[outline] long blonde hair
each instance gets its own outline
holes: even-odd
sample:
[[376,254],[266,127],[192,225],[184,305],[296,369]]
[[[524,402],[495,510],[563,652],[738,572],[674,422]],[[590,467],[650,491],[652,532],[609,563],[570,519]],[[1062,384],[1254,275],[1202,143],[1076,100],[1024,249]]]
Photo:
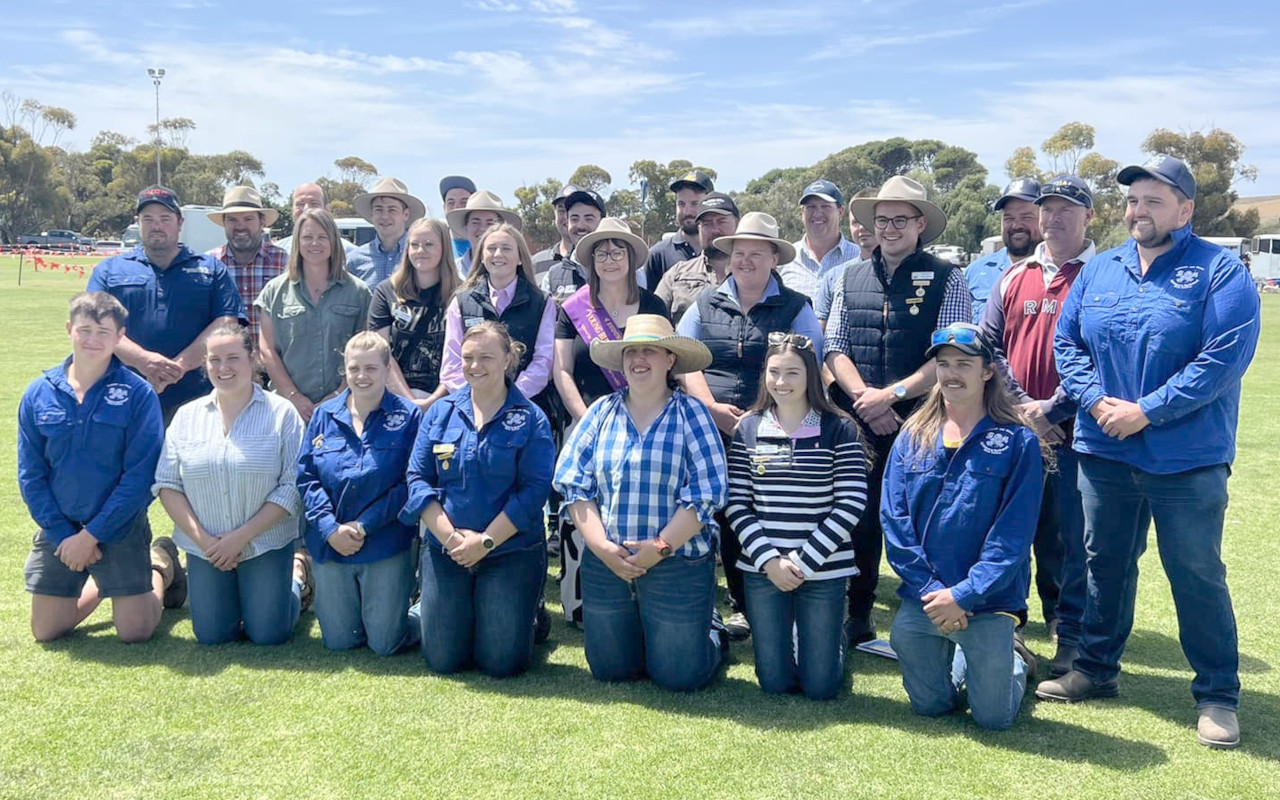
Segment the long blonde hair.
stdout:
[[426,230],[434,232],[441,242],[441,253],[439,268],[440,305],[446,307],[457,289],[459,282],[456,264],[453,253],[452,236],[448,226],[441,220],[430,218],[421,218],[410,225],[406,232],[405,251],[399,264],[390,277],[392,288],[396,296],[401,302],[418,301],[424,288],[418,285],[416,270],[410,260],[408,242],[415,232]]
[[489,237],[499,232],[509,234],[516,243],[520,263],[516,279],[522,274],[528,282],[536,287],[537,280],[528,246],[520,230],[508,223],[504,222],[487,229],[473,248],[470,271],[460,289],[468,290],[488,281],[489,273],[483,262],[483,249]]

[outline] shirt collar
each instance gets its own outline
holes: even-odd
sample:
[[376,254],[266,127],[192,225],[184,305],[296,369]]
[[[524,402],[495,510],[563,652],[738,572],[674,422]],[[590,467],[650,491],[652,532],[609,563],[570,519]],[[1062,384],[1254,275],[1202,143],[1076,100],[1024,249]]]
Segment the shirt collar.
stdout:
[[[71,366],[73,355],[68,355],[62,363],[45,371],[46,377],[57,389],[74,394],[74,390],[71,386],[67,376],[67,369]],[[94,385],[94,387],[113,377],[118,369],[123,368],[123,363],[113,354],[106,370]]]
[[1029,265],[1049,266],[1058,269],[1073,263],[1085,264],[1097,254],[1095,242],[1086,238],[1086,247],[1078,256],[1061,265],[1055,264],[1052,260],[1045,242],[1039,243],[1034,252],[1024,261]]
[[821,432],[821,414],[816,410],[811,408],[802,420],[798,428],[792,434],[787,434],[778,421],[776,417],[775,409],[771,408],[762,414],[760,424],[757,430],[757,437],[802,439],[819,436]]
[[[740,306],[735,278],[730,274],[721,285],[717,288],[717,292],[732,298],[734,302]],[[771,274],[769,281],[761,298],[761,303],[773,296],[780,294],[777,276]]]
[[[247,407],[259,402],[266,403],[265,390],[255,381],[252,387],[251,397]],[[214,389],[207,394],[199,401],[204,408],[209,409],[217,409],[216,399],[218,390]]]

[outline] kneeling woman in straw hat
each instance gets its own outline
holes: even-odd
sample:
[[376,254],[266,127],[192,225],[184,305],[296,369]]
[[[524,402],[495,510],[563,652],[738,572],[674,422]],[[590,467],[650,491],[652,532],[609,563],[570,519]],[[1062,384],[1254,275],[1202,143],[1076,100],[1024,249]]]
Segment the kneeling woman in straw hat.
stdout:
[[630,318],[620,341],[594,341],[590,352],[596,365],[622,373],[628,387],[599,399],[587,411],[565,445],[557,465],[554,486],[564,496],[571,518],[587,544],[581,571],[585,652],[594,678],[613,682],[648,677],[665,689],[684,691],[698,689],[711,681],[727,650],[727,638],[714,610],[716,529],[713,517],[725,502],[726,468],[723,445],[707,407],[675,388],[673,376],[707,367],[711,355],[700,341],[676,335],[664,316],[638,314]]
[[901,578],[901,604],[892,626],[891,643],[899,658],[905,688],[914,712],[931,717],[955,711],[961,686],[967,686],[968,706],[977,725],[998,731],[1012,727],[1036,661],[1015,633],[1015,627],[1026,622],[1030,552],[1038,521],[1043,476],[1041,445],[995,368],[993,350],[985,335],[971,323],[956,323],[934,333],[925,358],[936,359],[938,381],[920,407],[908,417],[888,456],[880,514],[889,564]]

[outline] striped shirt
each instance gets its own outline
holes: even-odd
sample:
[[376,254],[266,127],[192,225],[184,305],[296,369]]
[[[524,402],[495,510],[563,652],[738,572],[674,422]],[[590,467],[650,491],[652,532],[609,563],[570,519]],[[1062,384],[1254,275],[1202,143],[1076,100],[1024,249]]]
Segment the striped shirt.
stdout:
[[[167,488],[184,494],[205,531],[216,537],[231,532],[248,521],[269,501],[285,509],[291,515],[259,535],[240,553],[243,560],[290,545],[298,536],[298,516],[302,507],[296,483],[297,459],[305,426],[290,402],[255,385],[252,399],[235,420],[229,433],[225,434],[215,391],[181,406],[168,430],[152,490],[154,495]],[[174,542],[191,556],[206,559],[204,552],[187,533],[175,527]]]
[[729,497],[726,513],[728,524],[743,546],[737,566],[745,571],[762,572],[766,563],[775,558],[790,558],[809,579],[832,579],[858,575],[851,535],[867,504],[867,464],[855,424],[844,418],[811,411],[794,433],[788,436],[771,412],[745,417],[738,426],[729,452]]
[[717,539],[714,515],[724,505],[726,493],[726,464],[722,441],[709,411],[701,402],[677,390],[644,434],[637,431],[626,405],[626,390],[605,396],[592,404],[565,444],[556,466],[553,485],[564,497],[564,505],[583,500],[597,502],[609,541],[617,543],[655,539],[680,508],[691,508],[702,523],[702,529],[677,551],[692,559],[714,551]]
[[822,278],[831,271],[860,257],[860,247],[842,236],[837,244],[819,260],[807,243],[807,235],[794,243],[797,255],[795,259],[779,267],[778,272],[785,286],[806,296],[812,301],[816,297]]

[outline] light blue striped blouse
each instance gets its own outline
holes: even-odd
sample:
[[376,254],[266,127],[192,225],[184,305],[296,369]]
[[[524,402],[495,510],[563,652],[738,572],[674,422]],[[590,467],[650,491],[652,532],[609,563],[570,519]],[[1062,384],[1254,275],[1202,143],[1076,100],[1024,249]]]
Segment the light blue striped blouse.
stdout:
[[[198,520],[211,535],[219,536],[240,527],[270,501],[289,511],[290,516],[253,539],[241,554],[243,560],[290,545],[298,537],[301,502],[296,485],[296,463],[305,426],[292,403],[255,385],[252,399],[233,424],[229,434],[223,434],[221,413],[212,392],[179,408],[167,432],[152,491],[157,495],[165,487],[185,494]],[[176,544],[191,556],[206,558],[201,548],[187,534],[175,527],[173,535]]]

